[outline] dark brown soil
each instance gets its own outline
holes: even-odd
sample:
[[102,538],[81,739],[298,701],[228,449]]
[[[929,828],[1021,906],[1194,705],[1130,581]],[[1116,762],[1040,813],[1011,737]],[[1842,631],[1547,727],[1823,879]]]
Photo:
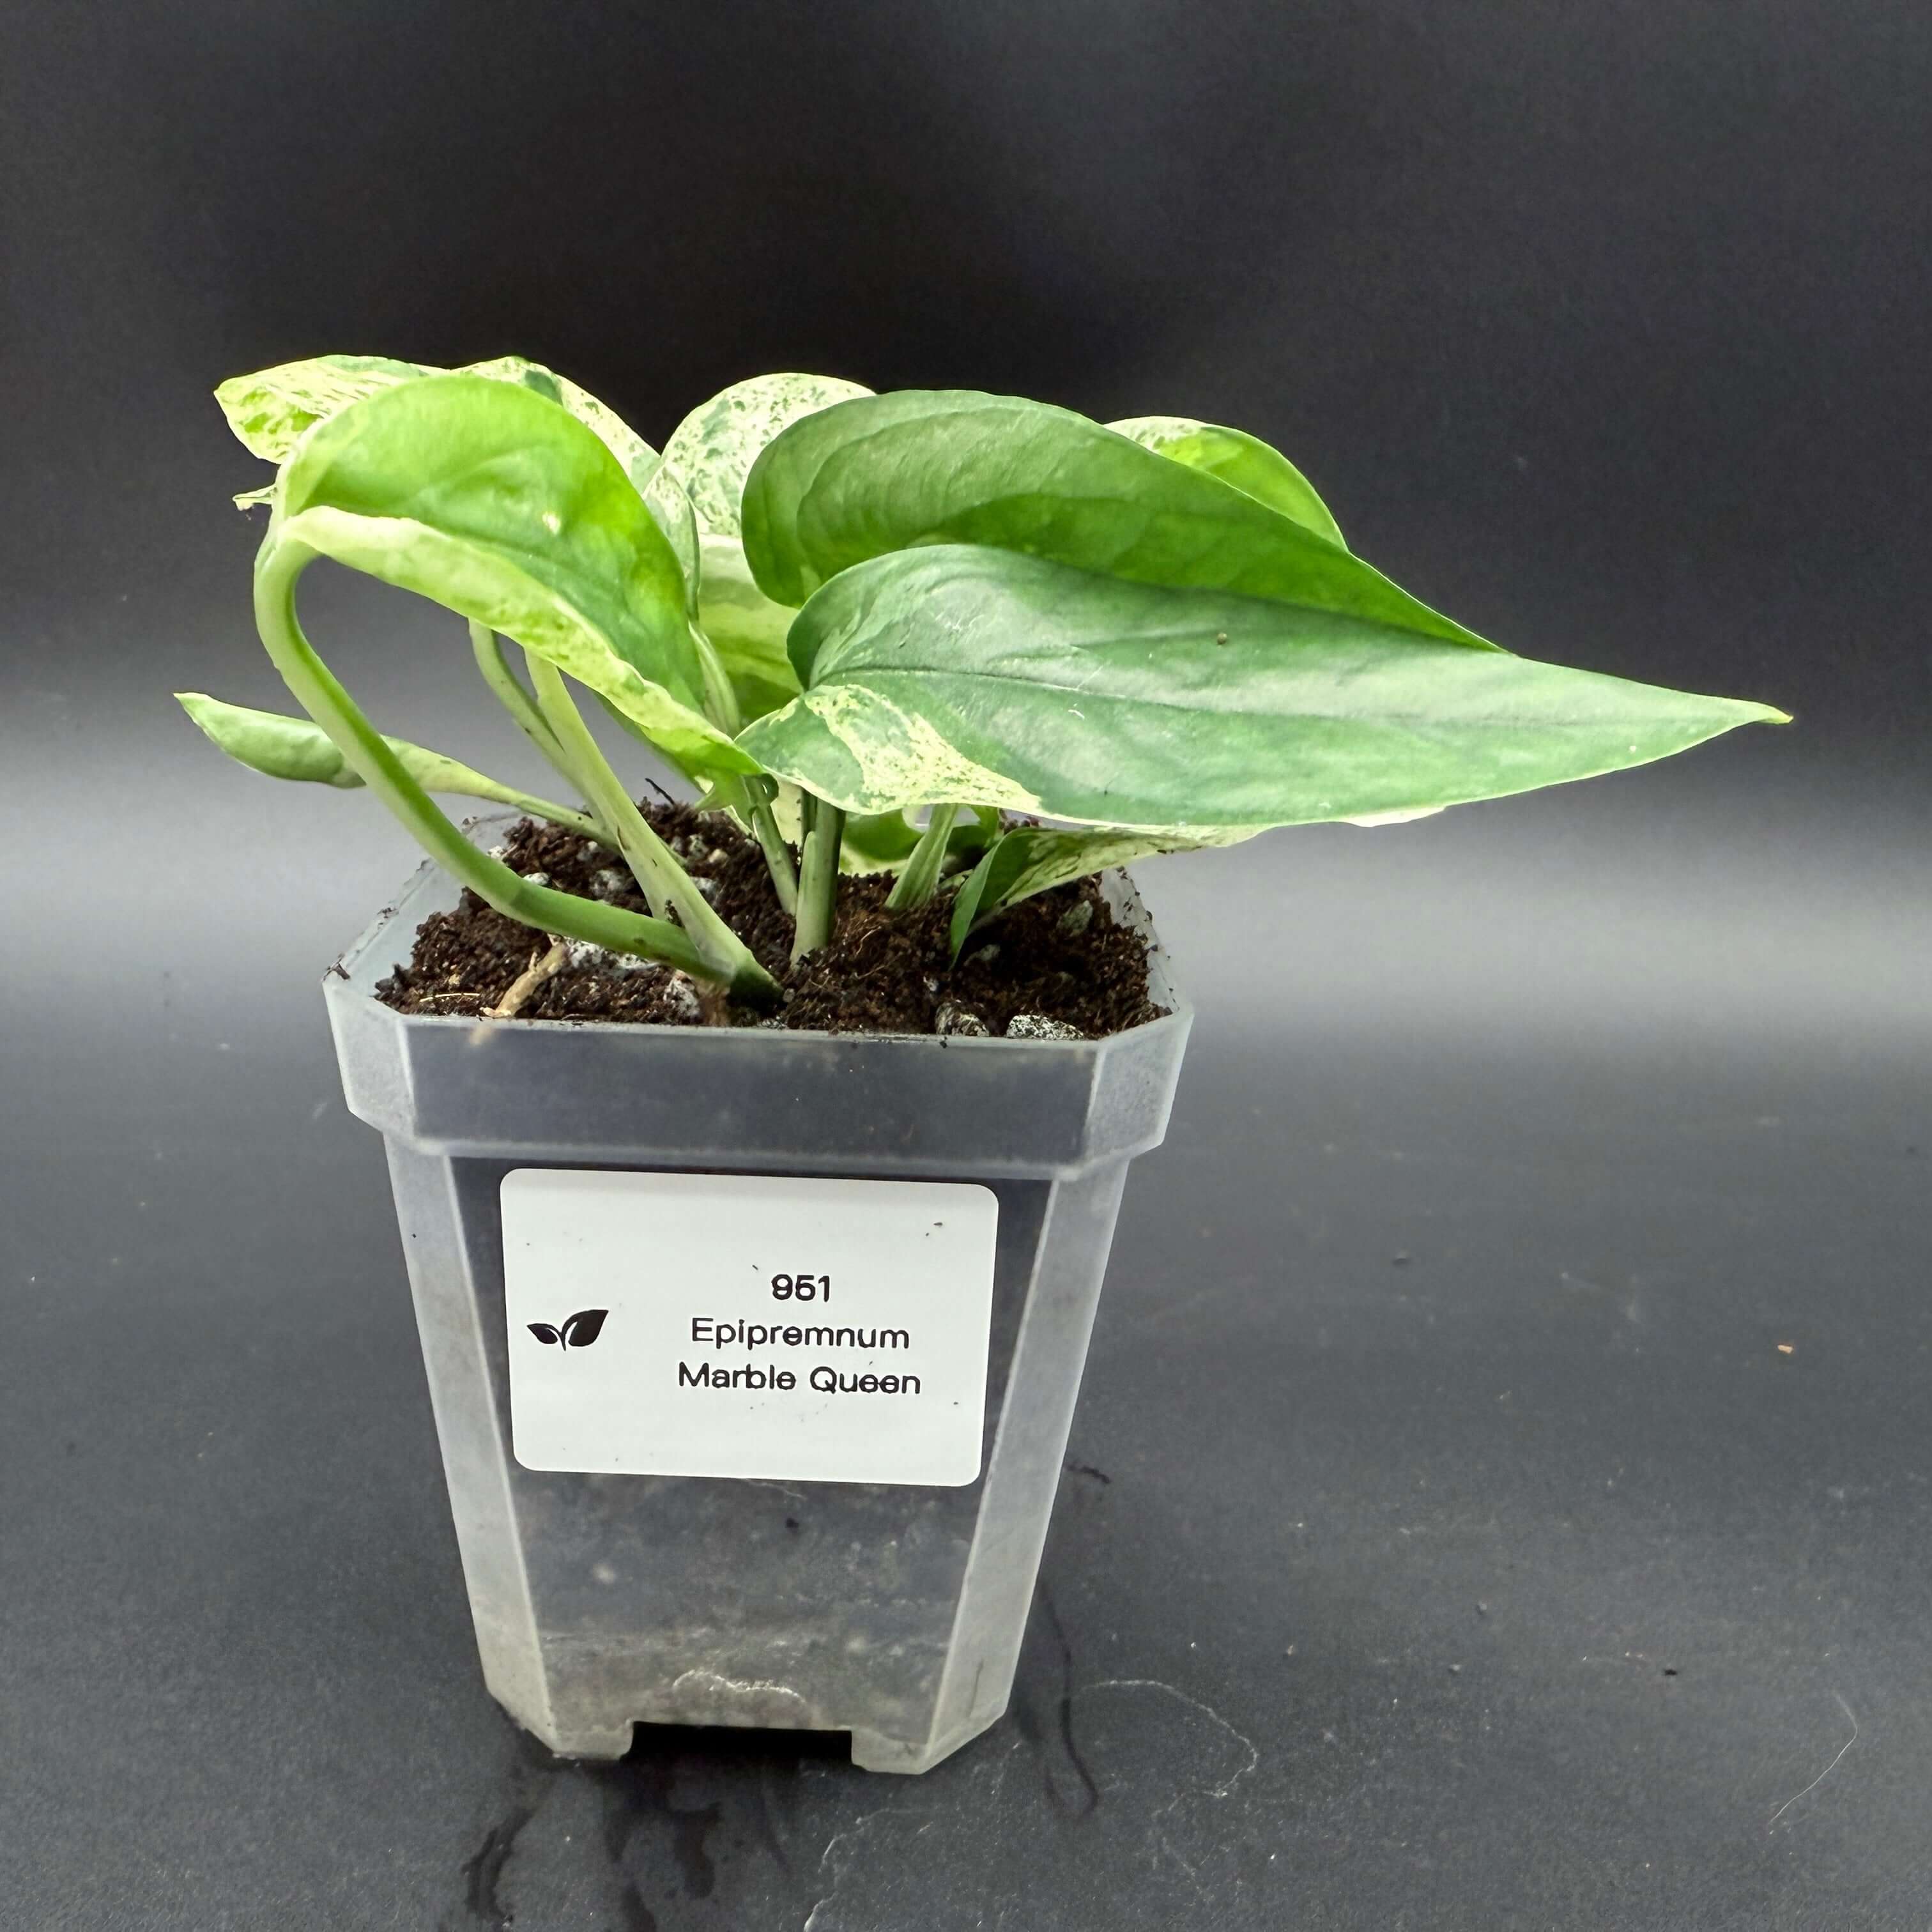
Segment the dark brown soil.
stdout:
[[[695,879],[711,881],[712,903],[784,987],[784,1004],[770,1015],[739,1006],[674,972],[592,952],[548,978],[520,1009],[520,1018],[693,1024],[772,1024],[824,1031],[1007,1035],[1052,1034],[1041,1021],[1099,1038],[1160,1016],[1148,996],[1147,950],[1142,936],[1117,922],[1092,878],[1024,901],[976,934],[956,969],[946,963],[952,894],[945,890],[916,914],[885,912],[890,876],[842,879],[838,923],[832,943],[793,968],[788,959],[793,921],[778,906],[758,848],[727,820],[676,803],[646,805],[645,814]],[[455,911],[432,915],[418,931],[410,962],[379,985],[378,997],[400,1012],[450,1016],[476,1016],[500,1003],[513,982],[550,948],[548,939],[491,910],[466,890]],[[647,909],[622,860],[572,833],[539,821],[523,820],[501,851],[506,862],[526,876],[542,873],[553,886],[641,913]]]

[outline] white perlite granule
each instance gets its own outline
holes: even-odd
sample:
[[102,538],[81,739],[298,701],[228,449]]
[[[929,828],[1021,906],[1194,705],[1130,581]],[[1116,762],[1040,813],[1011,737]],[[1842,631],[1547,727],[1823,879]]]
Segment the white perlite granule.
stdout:
[[1027,1039],[1049,1040],[1081,1040],[1088,1037],[1081,1029],[1066,1023],[1035,1013],[1016,1015],[1008,1023],[1005,1036],[1009,1039]]
[[696,983],[682,971],[672,971],[668,976],[664,995],[666,1004],[682,1013],[687,1018],[696,1019],[702,1012],[701,999]]
[[566,940],[568,964],[573,968],[628,974],[662,972],[665,970],[658,963],[638,956],[617,952],[592,942],[574,938]]

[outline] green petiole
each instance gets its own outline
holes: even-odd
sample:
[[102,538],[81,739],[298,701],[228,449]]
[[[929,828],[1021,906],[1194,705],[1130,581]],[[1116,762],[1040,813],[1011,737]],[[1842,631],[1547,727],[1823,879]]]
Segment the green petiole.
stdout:
[[708,963],[708,975],[734,989],[755,988],[764,1004],[776,999],[779,988],[719,915],[643,815],[608,764],[572,699],[561,673],[545,659],[532,656],[530,661],[537,705],[600,820],[608,826],[651,906],[660,919],[672,910]]
[[928,825],[898,876],[886,902],[889,910],[904,911],[923,906],[932,898],[950,852],[951,830],[960,808],[954,803],[932,806]]
[[316,554],[298,542],[266,545],[256,564],[254,602],[258,631],[268,653],[298,702],[334,743],[345,760],[436,861],[495,910],[536,928],[653,960],[709,981],[725,984],[734,995],[761,1005],[772,1003],[776,986],[751,961],[751,973],[722,971],[687,931],[664,920],[644,916],[532,883],[473,845],[416,782],[308,643],[296,614],[296,584]]
[[835,927],[840,852],[845,814],[838,808],[807,794],[805,801],[805,832],[799,884],[798,904],[792,958],[796,961],[827,944]]

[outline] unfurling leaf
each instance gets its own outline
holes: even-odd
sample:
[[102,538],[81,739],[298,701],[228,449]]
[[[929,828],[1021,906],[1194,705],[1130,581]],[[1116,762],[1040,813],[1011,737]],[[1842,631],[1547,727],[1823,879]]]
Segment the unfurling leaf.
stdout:
[[386,389],[316,426],[284,470],[278,543],[300,545],[430,598],[520,644],[601,695],[688,772],[748,772],[757,766],[701,714],[703,673],[687,618],[686,578],[670,545],[614,455],[585,425],[526,387],[460,374],[430,377]]
[[1279,452],[1244,431],[1179,416],[1144,416],[1114,422],[1107,427],[1172,460],[1220,478],[1339,545],[1342,541],[1341,532],[1328,508],[1300,470]]
[[1782,714],[1757,704],[1677,692],[1424,638],[1395,627],[1221,592],[1138,584],[996,550],[941,544],[884,556],[842,574],[817,595],[793,626],[790,649],[804,694],[742,735],[770,771],[850,812],[879,812],[944,799],[1012,807],[1057,820],[1209,841],[1270,826],[1409,811],[1520,791],[1641,764],[1753,721],[1782,722]]
[[567,1347],[587,1347],[596,1340],[609,1312],[604,1309],[590,1309],[574,1314],[562,1324],[562,1336]]
[[539,1322],[526,1324],[530,1331],[542,1342],[547,1346],[559,1345],[562,1340],[557,1329],[550,1324]]
[[842,570],[908,546],[952,543],[994,547],[1146,585],[1220,589],[1312,611],[1353,616],[1420,638],[1491,649],[1473,633],[1423,604],[1334,542],[1234,485],[1064,409],[975,392],[909,391],[839,404],[790,425],[758,458],[745,488],[743,515],[746,550],[759,586],[776,602],[796,605]]
[[1022,826],[1014,828],[989,848],[958,890],[949,933],[954,960],[972,932],[1009,908],[1056,886],[1154,854],[1233,844],[1256,835],[1252,830],[1183,833]]
[[[266,776],[284,780],[321,783],[346,790],[364,784],[320,725],[305,718],[294,718],[226,704],[199,692],[175,694],[188,716],[216,746],[238,762]],[[425,790],[476,797],[527,808],[532,802],[525,793],[499,782],[457,760],[393,736],[383,740]]]

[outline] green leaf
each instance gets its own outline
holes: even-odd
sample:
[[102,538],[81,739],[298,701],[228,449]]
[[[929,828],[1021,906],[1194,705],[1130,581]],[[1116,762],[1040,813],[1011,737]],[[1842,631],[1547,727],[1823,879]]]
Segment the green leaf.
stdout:
[[[388,387],[452,371],[389,358],[325,354],[225,380],[214,392],[232,430],[253,454],[279,464],[287,459],[302,437],[313,425]],[[656,454],[614,412],[573,382],[522,357],[506,356],[469,366],[460,372],[526,388],[562,407],[594,431],[622,463],[635,486],[642,490],[659,462]],[[262,493],[251,493],[249,501],[264,500]]]
[[[222,752],[245,766],[274,778],[323,784],[341,789],[361,788],[364,783],[320,726],[306,717],[296,718],[230,704],[199,692],[174,694],[190,718]],[[587,825],[584,815],[532,797],[458,760],[404,740],[385,736],[384,741],[413,778],[427,791],[470,796],[511,805],[561,822]]]
[[[324,784],[345,789],[360,787],[364,781],[349,767],[340,751],[314,722],[232,705],[199,692],[176,692],[176,698],[189,717],[217,747],[238,763],[265,776],[283,780]],[[386,741],[428,789],[419,766],[410,761],[436,757],[404,742],[388,738]]]
[[950,932],[954,959],[971,932],[1009,908],[1030,897],[1094,873],[1112,869],[1154,854],[1237,843],[1256,835],[1254,828],[1188,835],[1106,828],[1081,829],[1018,826],[990,847],[959,888]]
[[740,530],[740,502],[747,475],[762,448],[787,425],[833,404],[872,394],[868,388],[841,379],[802,374],[776,374],[752,379],[728,387],[692,412],[678,426],[664,446],[664,464],[692,499],[703,532],[737,537]]
[[593,432],[618,460],[640,493],[643,493],[661,463],[658,454],[614,411],[574,382],[523,357],[506,356],[465,366],[456,372],[518,385],[556,403]]
[[392,387],[343,411],[308,433],[283,473],[280,543],[296,543],[436,602],[518,641],[606,699],[688,771],[749,771],[757,766],[700,715],[701,674],[685,610],[685,579],[668,542],[612,453],[587,428],[527,387],[457,374]]
[[[842,870],[850,874],[864,874],[899,868],[918,844],[921,830],[902,811],[877,814],[848,815],[844,822]],[[963,814],[951,830],[947,842],[948,857],[956,861],[980,853],[999,836],[1000,814],[988,808],[974,808]]]
[[698,622],[719,655],[746,720],[760,716],[795,698],[800,687],[786,653],[786,638],[795,612],[764,597],[752,578],[740,545],[735,537],[711,534],[700,538]]
[[946,545],[898,554],[848,571],[818,594],[794,624],[790,649],[806,688],[802,697],[742,734],[769,770],[849,811],[874,813],[946,798],[1011,808],[1058,820],[1198,838],[1277,825],[1419,810],[1593,776],[1666,756],[1744,722],[1783,719],[1763,705],[1690,695],[1427,639],[1396,628],[1220,592],[1138,584],[995,550]]
[[1222,480],[1339,546],[1344,541],[1329,509],[1298,469],[1273,447],[1240,430],[1178,416],[1146,416],[1118,421],[1107,426],[1151,451]]
[[843,569],[898,549],[949,542],[998,547],[1147,584],[1228,590],[1304,608],[1370,620],[1418,636],[1490,649],[1482,639],[1424,605],[1342,548],[1216,477],[1168,458],[1072,412],[1022,400],[962,392],[903,392],[836,405],[790,426],[760,455],[745,488],[746,550],[760,587],[778,602],[796,604]]

